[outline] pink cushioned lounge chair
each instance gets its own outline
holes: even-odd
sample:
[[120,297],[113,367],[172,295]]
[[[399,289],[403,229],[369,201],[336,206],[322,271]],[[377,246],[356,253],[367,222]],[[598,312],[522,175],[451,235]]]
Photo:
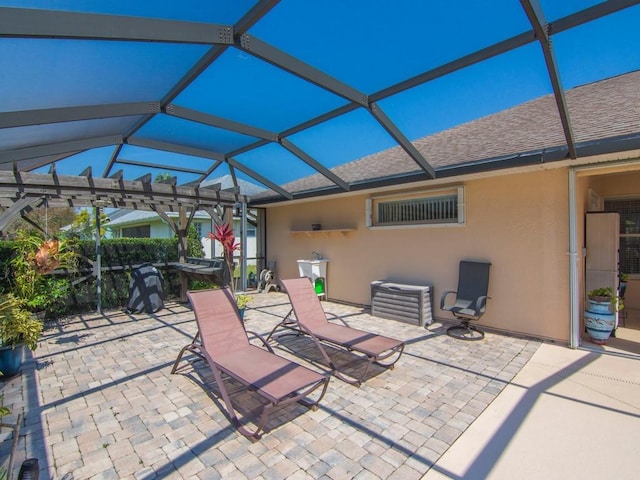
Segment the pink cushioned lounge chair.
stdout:
[[[211,369],[226,406],[227,412],[236,428],[245,436],[258,439],[274,407],[298,402],[315,410],[327,389],[329,378],[321,374],[279,356],[263,341],[269,351],[249,343],[247,332],[240,317],[231,291],[227,288],[210,290],[192,291],[187,293],[196,316],[198,331],[192,342],[181,350],[172,370],[174,374],[184,353],[190,351],[205,359]],[[249,431],[237,416],[229,394],[223,381],[223,374],[228,375],[261,396],[264,404],[255,431]],[[311,401],[307,397],[317,389],[321,389],[317,400]]]
[[[348,383],[360,386],[366,377],[372,363],[392,369],[402,354],[405,345],[402,341],[341,325],[334,324],[329,322],[319,299],[308,277],[280,280],[289,297],[293,310],[272,331],[267,338],[267,342],[278,328],[286,328],[311,337],[320,351],[322,356],[333,372],[338,378]],[[356,378],[350,378],[340,371],[328,354],[322,343],[365,355],[368,361],[361,374]],[[393,357],[388,363],[384,361]],[[290,314],[294,312],[295,318]]]

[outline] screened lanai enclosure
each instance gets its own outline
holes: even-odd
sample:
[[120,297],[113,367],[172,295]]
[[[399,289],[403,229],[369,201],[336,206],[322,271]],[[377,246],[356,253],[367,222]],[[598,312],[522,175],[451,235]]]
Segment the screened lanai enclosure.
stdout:
[[[255,205],[521,165],[548,162],[640,146],[639,124],[608,125],[604,129],[573,120],[583,105],[566,93],[572,89],[633,71],[640,68],[639,1],[606,1],[500,0],[492,2],[354,1],[217,1],[157,2],[153,1],[5,0],[0,2],[0,167],[2,228],[16,215],[43,202],[76,206],[100,205],[145,209],[206,208],[245,200]],[[514,128],[527,133],[499,143],[485,141],[482,132],[462,146],[442,139],[438,145],[420,140],[540,98],[547,100],[532,112],[531,120],[550,129],[545,136],[517,125],[494,125],[491,138],[507,136]],[[208,184],[226,174],[260,188],[248,199],[237,189],[223,191]],[[171,174],[168,185],[151,185],[150,175]],[[607,116],[608,104],[595,104],[590,107]],[[637,102],[626,107],[638,110]]]

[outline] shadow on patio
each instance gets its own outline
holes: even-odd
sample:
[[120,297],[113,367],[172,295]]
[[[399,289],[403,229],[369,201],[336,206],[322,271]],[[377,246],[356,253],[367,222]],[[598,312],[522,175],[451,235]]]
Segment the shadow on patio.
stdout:
[[[196,330],[192,312],[182,304],[169,304],[155,315],[129,315],[120,311],[74,316],[48,328],[34,358],[23,367],[23,374],[4,383],[3,389],[16,414],[23,405],[25,414],[16,466],[29,457],[40,458],[41,478],[59,479],[71,472],[74,479],[107,478],[313,478],[421,478],[500,393],[537,350],[541,342],[489,333],[483,342],[462,342],[446,336],[444,326],[437,323],[425,328],[370,316],[365,309],[325,302],[326,311],[343,316],[351,326],[406,340],[405,354],[394,370],[380,372],[358,389],[332,377],[326,397],[317,413],[293,406],[274,415],[261,441],[252,444],[233,429],[219,403],[201,385],[216,391],[207,367],[190,356],[176,376],[169,373],[180,348],[189,342]],[[266,334],[291,308],[284,293],[257,294],[246,316],[248,329]],[[275,352],[319,371],[327,371],[305,338],[285,337],[274,341]],[[511,435],[536,400],[531,397],[511,419],[507,430]]]

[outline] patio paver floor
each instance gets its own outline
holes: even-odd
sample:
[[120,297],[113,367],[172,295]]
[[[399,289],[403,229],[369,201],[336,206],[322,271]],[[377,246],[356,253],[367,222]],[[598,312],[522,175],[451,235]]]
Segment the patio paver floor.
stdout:
[[[23,367],[23,374],[4,382],[5,404],[25,414],[15,466],[19,466],[25,458],[39,457],[42,478],[61,479],[70,472],[73,479],[204,479],[221,478],[256,479],[309,478],[420,479],[522,368],[540,345],[539,341],[489,333],[481,342],[464,342],[447,337],[443,324],[435,323],[425,328],[370,316],[366,309],[323,301],[326,311],[343,317],[350,326],[406,340],[406,351],[394,370],[381,372],[358,389],[332,377],[327,394],[316,413],[301,406],[289,406],[273,416],[262,439],[254,444],[235,431],[224,414],[223,403],[200,386],[217,391],[208,367],[189,355],[176,375],[169,374],[178,352],[196,332],[193,314],[185,305],[170,303],[154,315],[129,315],[119,310],[73,316],[49,326],[35,354]],[[286,294],[256,294],[246,317],[247,329],[266,335],[290,309]],[[308,337],[279,336],[273,345],[277,353],[320,371],[327,371]],[[239,393],[238,402],[243,409],[250,409],[255,398],[249,393]]]

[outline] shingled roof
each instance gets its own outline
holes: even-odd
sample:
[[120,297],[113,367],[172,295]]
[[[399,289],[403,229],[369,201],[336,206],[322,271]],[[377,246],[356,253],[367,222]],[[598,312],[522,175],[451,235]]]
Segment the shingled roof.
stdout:
[[[494,114],[413,141],[414,145],[434,167],[439,176],[448,176],[466,172],[471,168],[475,170],[489,170],[513,166],[513,158],[522,158],[521,163],[559,160],[566,157],[566,145],[560,120],[553,95],[547,95]],[[640,70],[574,88],[566,92],[566,99],[579,153],[588,154],[587,148],[595,143],[602,143],[608,140],[640,135]],[[419,180],[423,173],[413,160],[399,146],[358,159],[331,170],[349,183],[353,184],[374,178],[383,180],[405,176],[409,179]],[[282,186],[293,193],[333,187],[323,175],[315,174]],[[274,198],[275,192],[269,191],[251,198],[258,201]],[[616,142],[610,149],[620,148],[620,143]]]

